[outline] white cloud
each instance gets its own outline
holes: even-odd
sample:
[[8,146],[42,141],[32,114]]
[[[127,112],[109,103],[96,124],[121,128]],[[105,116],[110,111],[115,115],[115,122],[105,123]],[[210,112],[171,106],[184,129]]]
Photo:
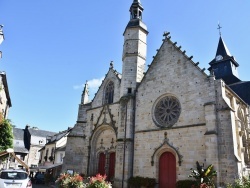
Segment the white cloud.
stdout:
[[[95,93],[97,92],[98,88],[101,84],[104,78],[104,77],[100,78],[99,79],[97,78],[90,80],[87,82],[88,83],[89,93],[89,99],[93,99]],[[84,82],[84,84],[78,85],[73,86],[73,89],[77,90],[79,89],[83,89],[83,88],[85,84]]]
[[93,79],[89,81],[88,82],[89,89],[92,88],[93,89],[97,89],[101,84],[104,78],[103,76],[102,78],[98,79]]

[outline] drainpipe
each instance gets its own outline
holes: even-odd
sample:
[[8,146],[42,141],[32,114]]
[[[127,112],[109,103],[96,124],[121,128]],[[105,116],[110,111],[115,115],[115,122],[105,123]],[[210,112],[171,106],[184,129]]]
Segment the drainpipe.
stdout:
[[126,101],[125,112],[126,112],[125,115],[125,124],[124,139],[124,144],[123,159],[123,167],[122,182],[122,188],[124,188],[124,181],[125,167],[125,158],[126,144],[126,139],[127,125],[127,105],[128,101]]
[[135,137],[135,121],[136,115],[135,117],[136,113],[136,98],[137,90],[135,90],[135,94],[133,104],[133,108],[134,112],[133,113],[134,117],[133,118],[132,137],[132,143],[133,141],[132,146],[132,165],[131,163],[132,167],[132,170],[131,177],[133,177],[134,163],[134,153]]
[[90,159],[90,154],[91,146],[89,144],[88,148],[88,152],[87,165],[87,175],[89,175],[89,167],[90,163],[89,165],[90,161],[89,163]]

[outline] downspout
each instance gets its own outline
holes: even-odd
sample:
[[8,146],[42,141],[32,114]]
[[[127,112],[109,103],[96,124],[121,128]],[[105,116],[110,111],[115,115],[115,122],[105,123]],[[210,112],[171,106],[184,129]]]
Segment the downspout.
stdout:
[[[217,143],[218,159],[218,168],[221,169],[220,161],[221,161],[220,157],[220,153],[219,138],[220,134],[219,136],[220,132],[219,134],[219,124],[220,126],[219,116],[218,112],[219,112],[218,106],[219,102],[218,95],[217,86],[217,82],[215,83],[214,81],[215,100],[215,106],[216,104],[215,108],[216,112],[215,110],[216,119],[216,123],[217,139]],[[220,171],[219,182],[216,183],[218,184],[217,185],[219,184],[217,183],[220,183],[221,179],[221,173]],[[217,180],[218,181],[218,178]]]
[[90,158],[90,154],[91,146],[89,144],[88,149],[88,153],[87,166],[87,174],[89,177],[89,167],[90,163],[89,165]]
[[124,144],[123,159],[123,167],[122,182],[122,188],[124,188],[124,181],[125,167],[125,158],[126,144],[126,139],[127,125],[127,105],[128,101],[126,101],[126,105],[125,108],[126,106],[125,110],[126,114],[125,112],[125,124],[124,139]]
[[134,141],[135,135],[135,124],[136,110],[136,98],[137,90],[135,90],[135,94],[133,104],[133,110],[134,110],[133,114],[134,112],[133,116],[134,114],[133,120],[132,135],[132,143],[133,141],[132,146],[132,165],[131,163],[132,167],[132,170],[131,177],[133,177],[134,163],[134,151],[135,139]]

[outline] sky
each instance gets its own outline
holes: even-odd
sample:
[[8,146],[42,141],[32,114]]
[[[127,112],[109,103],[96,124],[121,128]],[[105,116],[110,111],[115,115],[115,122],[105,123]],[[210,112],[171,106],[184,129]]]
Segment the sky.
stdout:
[[[42,130],[58,132],[74,126],[77,120],[78,107],[80,103],[83,86],[88,79],[90,94],[90,99],[92,99],[105,75],[108,71],[110,62],[114,61],[114,68],[121,73],[122,65],[123,32],[130,18],[129,9],[133,0],[98,0],[94,1],[80,0],[0,0],[0,23],[3,27],[5,39],[0,46],[3,56],[0,60],[0,70],[6,72],[8,84],[12,105],[9,112],[9,118],[16,127],[24,129],[27,124],[33,127],[37,127]],[[249,71],[250,67],[249,57],[250,31],[250,0],[210,0],[206,1],[200,0],[140,0],[144,8],[143,15],[143,21],[147,26],[149,32],[147,40],[147,64],[151,63],[153,57],[162,44],[163,34],[166,31],[170,32],[171,40],[181,46],[188,56],[193,56],[193,62],[200,62],[200,68],[209,68],[208,64],[215,56],[219,39],[218,22],[221,26],[222,37],[230,52],[240,65],[238,69],[241,80],[250,81]]]

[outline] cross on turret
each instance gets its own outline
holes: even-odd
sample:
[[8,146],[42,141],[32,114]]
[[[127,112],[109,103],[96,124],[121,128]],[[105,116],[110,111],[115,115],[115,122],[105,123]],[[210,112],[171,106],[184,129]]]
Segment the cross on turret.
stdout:
[[221,28],[222,28],[219,22],[218,24],[218,28],[217,29],[219,30],[219,34],[221,37]]

